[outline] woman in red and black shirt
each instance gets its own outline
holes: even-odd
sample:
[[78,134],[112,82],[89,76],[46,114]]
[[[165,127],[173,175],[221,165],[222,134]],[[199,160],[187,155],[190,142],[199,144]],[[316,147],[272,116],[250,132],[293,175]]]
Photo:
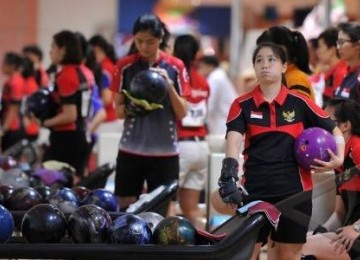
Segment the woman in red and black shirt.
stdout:
[[77,37],[73,32],[67,31],[61,31],[53,36],[53,40],[50,53],[51,59],[53,64],[62,66],[60,71],[56,74],[55,88],[52,94],[55,101],[59,106],[57,115],[44,121],[43,125],[51,130],[50,137],[50,149],[46,152],[44,160],[56,160],[68,163],[76,169],[76,176],[82,177],[86,160],[86,149],[87,145],[86,136],[86,119],[89,106],[85,103],[91,100],[85,97],[90,97],[91,85],[87,81],[82,70],[81,61],[81,49]]

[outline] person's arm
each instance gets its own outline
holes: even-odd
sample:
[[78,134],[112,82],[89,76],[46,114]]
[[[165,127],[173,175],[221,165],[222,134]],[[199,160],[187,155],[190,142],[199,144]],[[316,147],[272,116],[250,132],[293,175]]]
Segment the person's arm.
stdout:
[[113,101],[113,92],[107,88],[103,88],[101,91],[101,98],[105,106],[106,106],[110,105]]
[[54,117],[46,120],[43,122],[43,126],[48,128],[52,128],[54,127],[63,125],[75,122],[77,117],[77,112],[76,105],[74,104],[63,104],[62,107],[62,112],[58,114]]
[[98,127],[106,118],[107,114],[105,109],[104,108],[100,108],[96,113],[92,120],[91,121],[88,126],[88,132],[91,134],[95,132]]
[[179,119],[179,120],[185,117],[187,112],[187,103],[185,99],[179,96],[172,82],[170,82],[168,87],[168,91],[171,102],[172,107],[175,113],[177,119]]
[[124,119],[126,118],[125,107],[125,95],[122,93],[115,93],[115,104],[116,114],[119,119]]

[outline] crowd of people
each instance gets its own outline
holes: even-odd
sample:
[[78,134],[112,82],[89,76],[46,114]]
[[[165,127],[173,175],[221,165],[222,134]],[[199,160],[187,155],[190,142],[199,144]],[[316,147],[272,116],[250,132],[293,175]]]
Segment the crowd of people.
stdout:
[[[51,66],[46,70],[42,63],[43,53],[37,45],[24,46],[22,53],[9,52],[4,55],[2,70],[7,79],[3,86],[1,102],[1,150],[4,151],[22,139],[36,140],[42,127],[50,129],[49,145],[44,151],[43,160],[58,160],[69,164],[75,168],[74,185],[87,174],[87,165],[99,131],[121,132],[116,162],[115,193],[120,199],[120,207],[123,211],[145,191],[150,192],[160,186],[179,179],[178,201],[183,214],[195,225],[200,215],[198,204],[207,179],[209,147],[206,137],[210,135],[223,135],[225,144],[225,157],[219,177],[219,201],[236,208],[240,198],[247,203],[258,199],[275,204],[298,193],[311,194],[313,187],[310,175],[334,170],[339,175],[359,164],[360,76],[360,24],[347,22],[324,30],[317,38],[307,41],[301,33],[284,26],[274,26],[267,29],[257,38],[252,60],[256,80],[238,92],[215,56],[201,55],[201,47],[198,38],[190,34],[176,35],[173,47],[168,42],[170,35],[167,27],[155,14],[144,14],[133,23],[133,42],[126,57],[116,57],[113,45],[100,35],[95,35],[88,40],[79,32],[64,30],[53,34],[50,54]],[[283,212],[277,230],[266,225],[261,231],[251,259],[257,259],[262,246],[268,244],[269,259],[348,259],[359,255],[360,219],[360,175],[356,174],[337,186],[334,213],[310,235],[309,222],[297,223]],[[337,154],[330,152],[330,162],[315,160],[310,172],[299,167],[293,154],[293,143],[302,130],[310,127],[320,127],[333,134],[337,147]],[[155,71],[166,81],[166,96],[161,102],[161,109],[147,109],[128,95],[132,80],[138,73],[145,70]],[[26,98],[42,88],[51,89],[51,95],[57,106],[56,113],[51,117],[41,121],[23,108]],[[309,198],[299,209],[311,217],[312,202]],[[242,152],[245,159],[243,176],[239,176],[239,156]],[[309,44],[314,48],[315,59],[310,59]],[[251,196],[246,199],[239,183]]]

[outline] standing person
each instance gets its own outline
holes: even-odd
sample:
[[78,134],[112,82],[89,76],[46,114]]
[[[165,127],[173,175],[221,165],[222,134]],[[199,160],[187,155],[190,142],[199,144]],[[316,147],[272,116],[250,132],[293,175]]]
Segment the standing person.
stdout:
[[338,51],[341,59],[347,62],[347,68],[346,75],[340,84],[335,91],[334,97],[347,98],[360,102],[360,93],[359,95],[360,87],[360,25],[356,23],[342,23],[338,25],[339,31],[337,43]]
[[[312,100],[292,91],[282,84],[282,75],[287,70],[286,53],[281,46],[271,43],[263,43],[258,45],[254,52],[252,59],[259,86],[249,93],[236,99],[231,106],[227,122],[226,157],[223,161],[221,173],[219,180],[219,193],[225,203],[236,203],[238,197],[242,196],[240,190],[235,186],[238,179],[238,161],[241,143],[245,137],[244,161],[244,176],[242,183],[253,200],[261,200],[274,204],[300,192],[311,195],[312,184],[310,172],[300,168],[295,159],[294,150],[294,144],[296,137],[307,127],[321,127],[333,133],[337,142],[337,155],[329,151],[331,159],[328,163],[315,159],[312,168],[315,171],[321,172],[333,169],[341,165],[344,157],[344,140],[341,132],[323,110],[316,105]],[[272,241],[271,245],[276,260],[300,259],[302,246],[305,242],[309,223],[298,223],[282,212],[279,221],[277,230],[270,229],[270,224],[261,229],[252,259],[256,259],[261,247],[261,243],[266,243],[269,233]],[[312,211],[312,205],[311,196],[308,200],[301,204],[297,209],[310,216]]]
[[56,76],[55,84],[55,88],[52,95],[59,108],[56,115],[49,119],[44,120],[43,126],[50,129],[50,147],[45,153],[43,161],[55,160],[67,163],[76,169],[76,175],[74,179],[74,185],[78,182],[83,175],[86,161],[86,150],[87,146],[86,133],[86,121],[88,113],[92,82],[88,82],[81,65],[82,59],[80,45],[75,33],[65,30],[59,32],[53,36],[50,53],[52,64],[62,67]]
[[219,65],[218,59],[214,56],[204,56],[198,60],[198,64],[199,70],[206,78],[210,87],[210,95],[208,101],[208,114],[206,122],[209,134],[214,135],[224,135],[226,132],[226,119],[228,111],[232,101],[236,98],[237,94],[236,93],[235,87],[230,80],[226,73]]
[[[343,259],[355,259],[360,256],[360,247],[356,251],[352,246],[356,239],[360,237],[360,229],[353,228],[353,224],[360,219],[360,173],[351,177],[344,183],[338,183],[334,211],[325,223],[323,223],[316,228],[311,236],[307,237],[307,242],[303,248],[303,253],[309,257],[310,254],[318,259],[338,260]],[[353,100],[337,99],[330,99],[325,110],[326,110],[342,132],[346,142],[344,163],[340,168],[336,169],[336,174],[349,170],[355,166],[360,165],[360,104]],[[360,244],[360,240],[356,243]]]
[[[116,110],[118,117],[125,120],[123,133],[120,140],[115,180],[115,194],[120,197],[120,207],[124,209],[137,200],[143,189],[144,181],[146,181],[149,192],[163,184],[169,183],[179,178],[179,160],[177,139],[176,122],[186,116],[187,108],[185,97],[189,95],[189,85],[187,73],[182,61],[161,51],[160,46],[166,44],[163,40],[168,38],[169,33],[164,23],[156,16],[152,14],[146,14],[139,17],[135,22],[133,28],[133,36],[137,52],[120,59],[116,66],[111,90],[115,92]],[[131,79],[139,72],[149,69],[153,70],[161,74],[167,82],[167,95],[162,103],[163,109],[147,111],[142,107],[135,104],[124,94],[122,90],[129,90]]]
[[276,44],[280,45],[285,48],[288,59],[288,64],[287,69],[285,73],[285,80],[286,86],[290,89],[298,92],[309,98],[315,100],[314,92],[309,79],[309,75],[311,71],[309,67],[309,52],[307,43],[303,35],[298,31],[292,31],[288,28],[284,26],[273,26],[263,32],[258,38],[256,42],[258,44],[265,42],[272,42]]
[[[95,57],[96,65],[100,67],[98,68],[94,65],[92,68],[94,69],[94,74],[100,73],[100,76],[96,75],[97,83],[100,93],[101,98],[104,104],[106,112],[106,118],[99,128],[99,132],[109,131],[113,132],[117,132],[121,130],[121,126],[122,124],[119,120],[116,115],[114,97],[114,93],[110,89],[111,84],[113,79],[115,64],[117,60],[115,54],[114,48],[103,36],[99,35],[95,35],[89,39],[89,43],[92,48],[91,55]],[[100,68],[100,72],[95,70]]]
[[199,44],[193,35],[181,35],[175,39],[173,55],[183,61],[189,75],[191,88],[190,95],[187,99],[188,109],[187,115],[178,123],[178,131],[180,154],[180,172],[179,195],[178,200],[182,211],[185,217],[189,219],[196,226],[198,218],[201,217],[198,207],[201,192],[205,187],[208,169],[209,146],[205,138],[207,134],[205,123],[207,112],[207,101],[209,97],[209,87],[207,81],[198,71],[194,63],[195,57],[199,50]]
[[24,56],[30,59],[34,65],[35,75],[35,79],[37,83],[40,87],[48,87],[50,83],[49,81],[49,77],[42,63],[43,57],[43,53],[39,46],[35,45],[28,45],[24,47],[22,51]]
[[[21,74],[24,79],[23,100],[26,100],[26,96],[27,97],[35,92],[39,89],[39,86],[35,78],[35,70],[33,62],[28,58],[24,58],[23,60]],[[35,141],[38,137],[40,129],[40,126],[37,120],[35,120],[26,114],[26,111],[22,111],[23,115],[22,116],[23,123],[25,134],[25,138],[31,141]]]
[[2,151],[4,151],[11,146],[19,141],[24,137],[24,133],[20,113],[20,107],[23,96],[24,80],[21,74],[22,59],[20,55],[12,52],[9,52],[5,54],[2,65],[2,71],[7,78],[4,84],[2,93],[1,104],[1,147]]
[[319,60],[321,64],[327,68],[324,72],[325,87],[323,93],[323,107],[327,107],[326,106],[327,101],[333,97],[335,89],[339,86],[344,77],[346,73],[347,65],[345,61],[339,59],[337,48],[338,30],[337,28],[329,28],[319,34],[318,41],[318,47],[316,51]]

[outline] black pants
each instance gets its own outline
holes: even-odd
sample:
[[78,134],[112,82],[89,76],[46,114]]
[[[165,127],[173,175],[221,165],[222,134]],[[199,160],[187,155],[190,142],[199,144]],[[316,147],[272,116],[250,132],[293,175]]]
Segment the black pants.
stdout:
[[17,143],[22,140],[25,136],[23,131],[21,130],[17,130],[19,131],[9,131],[4,134],[1,139],[1,148],[3,152],[13,145]]
[[55,160],[67,163],[76,169],[76,175],[80,177],[84,176],[84,171],[86,163],[87,151],[88,144],[86,140],[86,136],[84,131],[52,131],[50,134],[50,145],[49,149],[45,152],[44,156],[43,161],[51,160]]

